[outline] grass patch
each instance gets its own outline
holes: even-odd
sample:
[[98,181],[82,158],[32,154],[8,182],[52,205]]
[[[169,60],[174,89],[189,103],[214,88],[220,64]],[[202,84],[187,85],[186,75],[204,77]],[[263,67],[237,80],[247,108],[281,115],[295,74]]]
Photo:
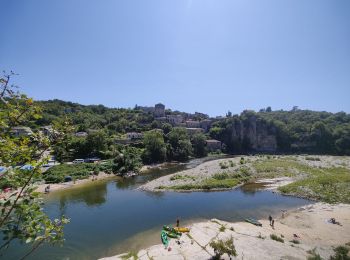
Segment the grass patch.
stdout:
[[296,239],[294,239],[290,241],[291,243],[296,244],[300,244],[300,241]]
[[308,178],[303,179],[279,188],[282,193],[298,195],[322,201],[329,203],[335,203],[339,202],[346,203],[350,203],[350,170],[343,168],[322,168],[320,169],[314,169]]
[[73,180],[74,179],[83,179],[88,178],[91,173],[94,172],[102,170],[109,166],[96,164],[86,163],[83,163],[79,164],[62,164],[54,166],[49,169],[44,173],[43,174],[43,179],[44,179],[46,183],[57,183],[64,182],[64,180],[66,176],[71,176]]
[[225,232],[226,229],[225,226],[222,225],[219,229],[220,232]]
[[187,175],[183,175],[177,174],[175,175],[174,175],[171,177],[170,178],[171,181],[180,180],[185,180],[189,179],[194,181],[195,179],[195,177]]
[[232,188],[236,186],[240,183],[240,180],[236,179],[226,179],[218,180],[213,178],[209,178],[197,184],[187,184],[172,186],[169,187],[169,189],[176,190],[204,190],[221,189],[225,189]]
[[284,243],[284,240],[276,235],[275,234],[271,234],[270,237],[271,239],[279,242]]

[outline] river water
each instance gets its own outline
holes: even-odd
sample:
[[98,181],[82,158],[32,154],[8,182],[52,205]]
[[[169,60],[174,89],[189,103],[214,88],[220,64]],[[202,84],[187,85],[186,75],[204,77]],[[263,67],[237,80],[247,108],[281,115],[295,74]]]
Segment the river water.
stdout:
[[[182,193],[168,192],[154,193],[135,190],[138,186],[154,178],[198,165],[202,160],[194,160],[187,164],[170,166],[162,170],[152,170],[145,174],[129,179],[124,180],[117,177],[106,180],[92,182],[79,187],[55,192],[46,196],[44,209],[52,218],[64,214],[72,220],[65,228],[65,235],[66,241],[62,247],[44,246],[31,255],[28,259],[96,259],[146,247],[160,242],[159,236],[162,225],[173,225],[179,216],[180,224],[185,225],[192,222],[216,218],[229,221],[240,221],[247,217],[266,218],[270,214],[277,217],[281,214],[281,210],[293,208],[310,203],[306,200],[292,197],[284,196],[267,191],[241,188],[229,191],[213,192],[200,192]],[[25,246],[14,243],[1,258],[8,259],[17,259],[29,249]]]

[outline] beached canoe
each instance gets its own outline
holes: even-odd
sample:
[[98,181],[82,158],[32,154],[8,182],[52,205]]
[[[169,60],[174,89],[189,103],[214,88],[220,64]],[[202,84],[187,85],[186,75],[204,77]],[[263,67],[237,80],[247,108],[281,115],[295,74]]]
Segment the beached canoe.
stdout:
[[168,237],[171,238],[179,238],[181,235],[181,233],[177,233],[168,231],[165,231]]
[[164,225],[163,228],[163,230],[174,233],[179,233],[177,234],[181,233],[174,228],[170,226]]
[[258,226],[262,226],[262,222],[261,224],[258,220],[251,218],[246,218],[245,221],[254,225]]
[[190,229],[185,227],[175,227],[174,230],[178,232],[185,233],[190,231]]
[[167,247],[169,243],[168,237],[166,231],[162,230],[161,235],[161,240],[164,245],[165,246]]

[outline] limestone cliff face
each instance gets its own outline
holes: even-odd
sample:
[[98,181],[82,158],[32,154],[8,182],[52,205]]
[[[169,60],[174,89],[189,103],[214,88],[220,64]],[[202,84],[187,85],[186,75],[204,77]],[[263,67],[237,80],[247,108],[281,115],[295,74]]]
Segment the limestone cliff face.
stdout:
[[262,152],[275,152],[277,149],[276,130],[273,126],[269,126],[264,120],[258,119],[254,116],[249,117],[243,120],[237,121],[232,125],[231,134],[231,140],[235,140],[239,141],[242,145],[243,149],[252,150]]

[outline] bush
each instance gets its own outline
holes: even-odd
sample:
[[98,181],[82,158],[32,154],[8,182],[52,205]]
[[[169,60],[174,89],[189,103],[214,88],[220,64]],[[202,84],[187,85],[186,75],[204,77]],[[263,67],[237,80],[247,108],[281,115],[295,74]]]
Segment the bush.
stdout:
[[233,237],[231,237],[231,238],[225,241],[220,240],[216,241],[212,241],[209,245],[214,249],[215,257],[214,255],[213,259],[220,259],[222,255],[227,254],[228,254],[229,257],[233,256],[237,256],[237,254],[233,241]]
[[314,249],[307,252],[312,255],[308,257],[307,260],[322,260],[322,259],[320,255],[316,253],[316,248],[314,248]]
[[221,169],[227,169],[229,166],[225,163],[227,162],[220,162],[219,164]]
[[350,260],[350,257],[348,255],[349,249],[347,247],[343,246],[339,246],[334,249],[335,255],[330,257],[330,260]]
[[244,164],[245,162],[244,158],[242,157],[241,156],[240,163],[240,164]]
[[271,234],[270,237],[271,239],[279,242],[284,243],[284,240],[276,235],[275,234]]

